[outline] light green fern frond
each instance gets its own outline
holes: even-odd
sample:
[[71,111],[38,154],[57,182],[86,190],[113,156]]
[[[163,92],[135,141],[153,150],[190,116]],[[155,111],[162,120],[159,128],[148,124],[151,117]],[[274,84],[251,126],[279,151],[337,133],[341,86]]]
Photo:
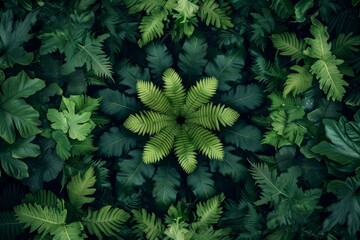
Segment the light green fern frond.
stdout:
[[214,106],[212,102],[202,106],[195,112],[189,114],[186,121],[189,123],[192,123],[200,125],[208,129],[212,130],[217,129],[215,130],[220,130],[220,124],[223,126],[232,126],[238,118],[239,114],[234,110],[230,108],[227,108],[223,105],[219,104]]
[[143,103],[152,110],[155,111],[162,113],[168,113],[171,111],[172,105],[171,107],[171,102],[169,100],[162,91],[151,82],[149,81],[145,81],[139,80],[136,85],[137,89],[138,96],[140,99],[142,103]]
[[58,207],[59,198],[53,193],[54,192],[43,190],[41,190],[35,193],[30,193],[24,196],[23,203],[36,203],[44,207],[46,206],[51,207]]
[[339,71],[338,66],[343,63],[343,60],[336,59],[334,57],[324,60],[320,59],[315,62],[311,67],[311,72],[315,74],[317,79],[319,80],[319,86],[327,95],[327,99],[338,100],[340,101],[343,98],[346,91],[344,87],[349,85],[347,82],[343,80],[343,74]]
[[201,202],[197,204],[196,209],[196,222],[192,223],[191,226],[192,229],[197,229],[201,227],[206,227],[210,225],[217,224],[223,211],[222,210],[221,204],[225,199],[225,197],[223,193],[221,194],[213,197],[205,202]]
[[143,111],[138,114],[134,114],[130,115],[126,121],[124,122],[124,126],[130,130],[141,135],[149,134],[151,135],[155,134],[159,132],[163,129],[170,126],[175,126],[176,122],[176,121],[175,117],[156,112],[152,111]]
[[139,30],[140,28],[141,38],[138,42],[138,43],[140,47],[144,46],[153,40],[153,39],[158,38],[162,36],[164,32],[163,33],[164,26],[163,21],[165,20],[166,16],[167,15],[160,11],[147,16],[143,17],[140,23]]
[[196,85],[190,88],[187,94],[184,109],[185,114],[190,113],[196,110],[203,105],[209,102],[211,98],[215,93],[217,89],[218,84],[218,80],[216,78],[212,77],[208,77],[198,81]]
[[185,89],[183,85],[180,76],[172,69],[170,68],[165,71],[163,75],[164,85],[164,93],[167,98],[171,101],[172,109],[172,111],[176,114],[182,113],[181,112],[182,108],[185,102],[186,94]]
[[193,144],[205,155],[212,159],[218,160],[222,160],[224,156],[224,153],[223,146],[220,140],[215,134],[208,130],[200,126],[196,125],[192,125],[188,124],[188,128],[187,132],[192,139]]
[[70,202],[75,206],[75,207],[80,208],[85,204],[93,202],[96,199],[88,196],[94,194],[96,190],[96,188],[94,188],[96,181],[95,173],[93,167],[89,167],[89,168],[82,176],[80,172],[76,175],[77,176],[72,177],[71,181],[67,184],[67,190]]
[[99,210],[94,211],[90,210],[88,211],[86,216],[82,218],[82,222],[88,230],[90,234],[94,234],[98,239],[103,239],[104,235],[109,237],[112,236],[117,236],[117,232],[119,232],[122,226],[130,217],[128,213],[121,209],[117,208],[113,208],[109,205],[103,207]]
[[150,13],[154,11],[158,10],[163,6],[164,6],[166,1],[164,0],[124,0],[125,4],[129,7],[129,13],[131,14],[143,11]]
[[146,239],[151,240],[162,239],[162,238],[165,228],[160,219],[158,219],[154,213],[148,213],[145,209],[141,209],[140,211],[136,210],[132,210],[133,216],[134,214],[134,219],[136,222],[134,229],[137,234],[138,237],[142,239],[145,234]]
[[32,204],[22,204],[15,207],[14,209],[17,221],[24,224],[24,228],[30,227],[30,232],[33,232],[37,230],[38,233],[45,235],[49,233],[53,233],[58,227],[65,224],[67,214],[67,210],[61,210],[51,207],[46,207],[48,206],[43,207],[36,203]]
[[65,224],[58,227],[55,230],[52,234],[54,235],[53,240],[82,240],[86,238],[87,236],[82,232],[84,228],[82,224],[79,222],[73,222],[69,224]]
[[169,154],[172,149],[176,133],[177,135],[179,131],[174,131],[171,127],[167,127],[162,130],[154,136],[151,137],[144,147],[143,160],[146,163],[152,163],[156,162],[160,160]]
[[304,66],[295,65],[289,68],[292,70],[297,72],[289,74],[285,83],[283,94],[285,98],[290,92],[292,92],[293,96],[295,96],[304,92],[312,86],[312,81],[313,77],[310,73],[310,71],[309,66],[306,65]]
[[211,25],[210,24],[219,28],[225,29],[233,27],[233,25],[231,21],[231,18],[226,14],[227,10],[227,8],[223,8],[214,0],[205,0],[203,4],[201,5],[199,9],[199,13],[201,20],[205,22],[207,26],[208,25]]
[[277,34],[273,34],[271,39],[275,48],[279,50],[280,50],[280,54],[286,56],[290,56],[292,60],[300,61],[303,57],[303,50],[305,50],[306,45],[305,41],[296,37],[296,34],[292,33],[284,32],[286,33]]
[[[176,136],[176,140],[174,145],[175,151],[175,153],[178,159],[180,166],[184,169],[186,173],[190,173],[193,172],[196,168],[197,164],[196,153],[195,151],[196,149],[190,138],[188,134],[185,130],[181,130],[179,134],[177,135]],[[185,128],[182,125],[181,128]]]

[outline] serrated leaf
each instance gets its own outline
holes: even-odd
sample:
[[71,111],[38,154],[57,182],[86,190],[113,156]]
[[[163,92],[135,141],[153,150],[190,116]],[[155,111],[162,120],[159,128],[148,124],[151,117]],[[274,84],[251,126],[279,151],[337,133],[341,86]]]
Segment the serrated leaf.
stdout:
[[52,133],[52,137],[56,143],[56,152],[60,158],[64,160],[68,159],[71,155],[70,151],[71,149],[71,145],[68,139],[65,134],[59,131],[56,131]]
[[148,65],[155,80],[156,81],[161,79],[162,75],[165,70],[173,65],[173,59],[165,44],[162,44],[158,42],[151,42],[145,49],[146,55],[146,59],[148,63]]
[[163,165],[158,168],[153,178],[154,182],[153,194],[152,194],[154,198],[156,203],[163,206],[167,206],[170,204],[175,202],[177,195],[178,189],[180,186],[180,175],[176,170],[175,168],[170,166],[170,162],[169,160],[169,164]]
[[213,179],[212,180],[212,175],[209,171],[209,168],[204,164],[199,163],[199,164],[194,172],[188,175],[187,180],[188,185],[190,186],[195,196],[201,199],[207,199],[215,194],[216,190],[214,185],[215,183]]
[[287,80],[286,80],[283,94],[284,96],[285,98],[291,91],[293,96],[299,95],[309,89],[312,85],[313,76],[311,75],[310,70],[308,66],[304,66],[304,67],[297,65],[295,65],[289,68],[292,70],[297,72],[296,73],[292,73],[287,76]]

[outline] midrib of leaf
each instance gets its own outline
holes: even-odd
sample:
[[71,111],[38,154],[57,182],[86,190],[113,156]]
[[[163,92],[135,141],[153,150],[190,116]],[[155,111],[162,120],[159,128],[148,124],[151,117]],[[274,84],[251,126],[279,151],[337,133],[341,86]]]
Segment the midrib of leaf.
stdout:
[[125,137],[123,138],[122,138],[109,144],[106,145],[111,146],[119,142],[121,142],[129,138]]
[[65,234],[67,238],[67,239],[71,240],[70,234],[69,234],[66,226],[67,225],[63,226]]
[[[193,67],[195,60],[195,51],[192,51],[191,60],[191,67],[190,67],[187,79],[188,84],[189,83],[190,77]],[[197,49],[198,40],[199,39],[195,38],[195,45],[194,49]]]
[[209,198],[209,196],[208,192],[207,192],[205,187],[204,186],[202,179],[198,172],[196,173],[198,176],[200,184],[204,191],[207,198]]
[[337,94],[339,94],[339,90],[338,90],[336,82],[332,77],[328,68],[327,63],[326,61],[322,61],[324,62],[324,66],[326,70],[326,72],[328,76],[331,81],[332,85],[331,83],[331,87],[335,89]]
[[250,98],[257,95],[261,96],[261,94],[254,94],[250,95],[246,97],[239,98],[235,100],[223,103],[225,104],[229,104],[238,102],[244,100],[248,98]]
[[[274,185],[273,183],[258,167],[253,163],[250,162],[250,163],[262,176],[270,185],[271,186],[279,193],[277,194],[280,194],[286,197],[288,197],[287,194],[286,194],[276,187],[275,183]],[[277,195],[272,195],[275,196]]]
[[108,73],[108,71],[97,59],[96,57],[91,54],[92,53],[88,51],[86,47],[89,45],[90,45],[90,43],[84,46],[80,44],[77,45],[88,54],[98,66],[102,69],[103,73],[107,76],[114,82],[115,82],[110,73]]
[[42,218],[32,215],[27,214],[22,212],[21,215],[24,215],[30,218],[31,219],[35,219],[49,224],[56,225],[60,225],[64,222],[56,222],[52,221]]
[[124,186],[125,188],[128,183],[129,183],[130,179],[132,179],[135,174],[143,163],[142,161],[141,161],[131,175],[125,183]]
[[[166,180],[167,180],[169,175],[169,167],[170,161],[168,161],[168,165],[166,169]],[[165,200],[164,200],[165,198],[165,194],[166,196],[165,191],[161,191],[163,192],[162,195],[162,200],[165,204]],[[164,185],[163,189],[166,189],[167,185],[168,185],[167,182],[168,181],[164,181]]]
[[128,109],[132,111],[138,111],[136,109],[129,107],[125,105],[120,104],[115,102],[111,102],[107,104],[111,104],[122,107],[123,108]]
[[325,59],[324,56],[325,53],[323,44],[323,40],[320,32],[319,36],[320,40],[321,52],[320,56],[321,54],[321,59]]
[[251,139],[256,139],[254,138],[253,138],[240,134],[239,133],[228,129],[223,129],[226,131],[228,131],[236,135],[246,138]]
[[239,51],[231,57],[230,61],[227,62],[225,66],[221,69],[220,73],[218,74],[216,78],[220,78],[219,77],[223,72],[227,67],[228,69],[228,67],[232,62],[233,64],[233,62],[235,58],[236,56],[237,58],[237,54],[238,55],[240,51]]

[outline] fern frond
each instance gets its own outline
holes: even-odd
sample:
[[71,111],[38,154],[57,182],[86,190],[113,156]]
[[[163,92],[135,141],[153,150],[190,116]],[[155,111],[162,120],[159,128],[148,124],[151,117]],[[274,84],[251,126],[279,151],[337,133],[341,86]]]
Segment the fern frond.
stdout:
[[82,224],[79,222],[72,222],[72,223],[59,226],[52,234],[54,235],[53,240],[82,240],[86,238],[87,236],[82,232],[84,228]]
[[270,6],[270,8],[274,10],[278,16],[284,19],[285,19],[291,16],[294,12],[294,6],[290,0],[272,0],[272,2]]
[[70,202],[77,208],[80,208],[85,204],[93,202],[96,199],[88,196],[94,194],[96,190],[96,188],[94,188],[96,181],[96,179],[93,167],[89,167],[86,172],[82,176],[80,172],[76,176],[72,177],[71,181],[67,184],[67,190],[69,197]]
[[189,175],[188,174],[187,181],[188,185],[191,187],[192,191],[197,198],[204,199],[208,199],[216,193],[215,183],[213,179],[212,180],[213,175],[209,171],[209,167],[202,161],[200,161],[198,166],[194,172]]
[[311,67],[311,72],[315,74],[317,79],[319,80],[319,86],[327,95],[327,99],[337,100],[341,101],[346,91],[344,87],[349,85],[347,82],[343,80],[343,74],[339,70],[337,66],[344,62],[343,60],[335,59],[335,56],[326,60],[318,59]]
[[165,228],[160,219],[158,219],[154,213],[148,213],[145,209],[141,209],[141,211],[134,210],[130,211],[132,212],[134,216],[134,220],[136,221],[135,227],[134,227],[138,237],[143,238],[143,237],[145,233],[146,239],[151,240],[161,239],[163,235]]
[[162,6],[164,6],[166,1],[164,0],[145,0],[147,1],[141,0],[124,0],[125,3],[129,9],[129,13],[132,14],[139,12],[144,11],[147,13],[151,13],[151,12],[159,10]]
[[151,135],[155,134],[159,132],[163,129],[167,127],[174,126],[176,125],[176,121],[175,117],[167,115],[152,111],[143,111],[138,114],[134,114],[130,115],[126,121],[124,123],[124,127],[132,131],[141,135],[149,134]]
[[353,32],[351,32],[347,34],[342,33],[337,36],[332,42],[332,53],[337,57],[341,59],[348,59],[354,56],[355,54],[356,53],[360,51],[360,49],[356,46],[360,46],[360,35],[353,36]]
[[139,46],[142,47],[146,45],[153,40],[160,37],[164,34],[163,30],[164,26],[163,22],[167,15],[160,11],[157,12],[143,17],[140,23],[139,29],[141,34],[141,38],[138,42]]
[[22,204],[15,207],[14,209],[17,221],[21,223],[25,224],[25,228],[30,227],[30,232],[33,232],[37,230],[38,233],[45,235],[49,233],[53,233],[57,228],[65,223],[66,218],[67,214],[67,210],[61,210],[51,207],[46,207],[48,206],[43,207],[36,203],[32,204]]
[[170,101],[166,95],[155,85],[152,82],[139,80],[136,85],[138,96],[143,103],[152,110],[155,111],[162,113],[167,113],[171,112],[172,107]]
[[223,126],[232,126],[240,115],[234,110],[230,108],[225,108],[225,106],[220,104],[214,106],[213,103],[209,103],[199,108],[196,112],[190,113],[187,117],[186,122],[200,125],[208,129],[213,130],[215,129],[219,131],[220,129],[220,124]]
[[204,155],[212,159],[221,160],[223,159],[224,155],[223,145],[222,144],[220,140],[215,134],[208,130],[198,125],[194,125],[188,124],[189,128],[188,128],[187,132],[193,143]]
[[211,98],[216,92],[217,87],[218,85],[218,81],[216,78],[212,77],[208,77],[201,80],[197,82],[196,86],[191,87],[187,93],[184,109],[184,114],[190,113],[195,111],[200,107],[205,104],[209,102]]
[[329,35],[326,28],[321,22],[314,18],[311,18],[312,22],[312,26],[310,27],[310,31],[314,38],[315,39],[308,38],[304,38],[305,42],[309,44],[311,46],[309,47],[303,51],[304,54],[310,57],[318,59],[326,59],[330,57],[332,53],[331,52],[331,43],[326,42],[329,40]]
[[144,163],[152,163],[157,162],[162,159],[169,154],[172,149],[175,137],[175,136],[178,132],[179,131],[174,131],[174,129],[170,127],[168,127],[163,129],[155,135],[151,137],[144,147],[143,158]]
[[226,11],[228,9],[222,8],[220,7],[218,3],[213,0],[205,0],[203,4],[201,5],[199,9],[199,13],[201,20],[205,22],[207,26],[208,25],[211,25],[210,24],[219,28],[225,29],[233,27],[233,25],[229,16],[227,16]]
[[154,197],[156,203],[161,205],[163,206],[167,206],[171,203],[175,202],[180,185],[180,175],[176,169],[176,168],[172,167],[169,160],[168,164],[160,166],[157,170],[157,171],[153,178],[154,182],[154,187],[152,192],[152,196]]
[[[179,165],[183,168],[185,172],[189,173],[193,172],[196,168],[197,164],[196,153],[195,151],[196,149],[189,136],[186,131],[183,129],[178,133],[180,134],[176,135],[174,146],[175,150],[175,153],[178,159]],[[182,125],[181,128],[185,128]]]
[[298,61],[302,59],[303,59],[303,50],[305,50],[306,44],[304,40],[300,39],[297,38],[296,34],[292,33],[284,32],[286,33],[277,34],[273,34],[271,38],[273,44],[276,49],[280,50],[280,54],[286,56],[290,56],[291,60],[295,60]]
[[0,231],[2,235],[1,234],[0,239],[16,239],[16,238],[21,232],[23,228],[23,225],[17,221],[16,221],[14,212],[12,211],[0,211]]
[[173,69],[170,68],[165,71],[163,75],[164,87],[164,93],[167,98],[171,101],[172,109],[172,113],[173,111],[176,116],[180,113],[182,108],[185,103],[186,93],[180,77]]
[[173,64],[173,59],[171,54],[166,45],[160,42],[156,42],[152,41],[145,49],[146,55],[146,59],[148,63],[148,66],[150,69],[155,81],[160,81],[161,78],[166,69],[172,66]]
[[292,93],[293,97],[304,92],[312,86],[312,82],[313,76],[311,75],[309,67],[306,64],[304,67],[297,65],[295,65],[289,68],[292,70],[297,72],[289,74],[285,83],[283,95],[285,98],[291,91]]
[[58,203],[59,199],[53,192],[44,190],[41,190],[35,193],[29,193],[26,195],[25,196],[23,200],[23,203],[32,203],[30,204],[36,203],[44,207],[46,206],[50,207],[54,207],[54,208],[58,207]]
[[223,211],[222,210],[221,204],[225,199],[224,193],[220,193],[222,194],[213,197],[205,202],[201,202],[197,204],[196,209],[196,222],[192,223],[191,226],[192,229],[197,229],[202,227],[206,227],[210,225],[217,224],[220,218]]
[[117,232],[119,232],[121,227],[130,217],[128,213],[121,209],[117,208],[113,208],[109,205],[103,207],[99,210],[94,211],[90,210],[88,211],[86,216],[82,218],[82,222],[88,230],[90,234],[94,234],[98,239],[103,239],[103,235],[110,237],[111,236],[117,236]]

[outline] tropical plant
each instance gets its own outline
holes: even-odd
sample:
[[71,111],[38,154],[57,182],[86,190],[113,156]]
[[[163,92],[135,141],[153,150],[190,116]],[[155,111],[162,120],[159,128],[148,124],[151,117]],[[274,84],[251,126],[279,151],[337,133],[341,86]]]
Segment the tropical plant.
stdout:
[[130,130],[141,135],[148,134],[153,135],[145,146],[142,159],[146,163],[153,163],[159,161],[170,153],[173,147],[179,163],[184,170],[188,173],[193,172],[196,168],[197,163],[195,150],[199,150],[206,156],[212,159],[219,160],[223,160],[224,154],[223,146],[219,138],[209,130],[220,130],[220,126],[229,126],[233,125],[240,115],[234,110],[230,108],[226,108],[222,105],[215,105],[209,101],[215,93],[218,85],[218,81],[215,77],[204,78],[186,92],[179,75],[172,69],[168,69],[163,73],[164,91],[162,91],[150,82],[138,80],[137,85],[137,91],[140,99],[150,110],[129,116],[124,123],[124,126]]

